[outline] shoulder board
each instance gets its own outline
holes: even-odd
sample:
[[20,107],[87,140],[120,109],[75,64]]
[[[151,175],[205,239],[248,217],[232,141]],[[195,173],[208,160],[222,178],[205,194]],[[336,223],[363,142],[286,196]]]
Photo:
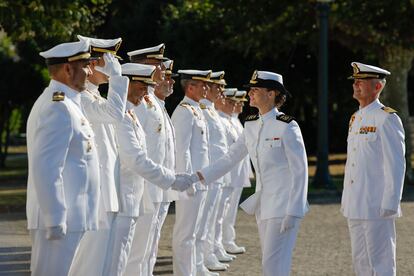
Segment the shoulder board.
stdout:
[[178,105],[185,107],[190,107],[191,105],[189,103],[183,102]]
[[254,121],[259,119],[259,115],[257,114],[253,114],[255,115],[250,115],[245,118],[245,121]]
[[52,101],[63,101],[65,97],[65,93],[60,91],[55,92],[53,94]]
[[294,117],[284,114],[283,114],[276,116],[276,119],[286,123],[289,123],[294,120]]
[[207,109],[207,106],[205,104],[201,103],[199,105],[201,109]]
[[397,111],[392,108],[388,107],[385,107],[385,106],[381,108],[383,110],[388,113],[393,114],[393,113],[397,113]]

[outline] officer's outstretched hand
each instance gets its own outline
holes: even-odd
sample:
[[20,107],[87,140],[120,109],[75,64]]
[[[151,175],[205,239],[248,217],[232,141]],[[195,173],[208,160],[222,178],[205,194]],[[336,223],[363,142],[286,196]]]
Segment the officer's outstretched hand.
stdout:
[[173,190],[182,191],[184,191],[188,189],[191,185],[193,183],[191,179],[191,175],[189,174],[184,173],[182,174],[176,174],[176,178],[174,182],[171,187],[172,187]]
[[66,234],[66,224],[62,225],[60,225],[46,228],[46,239],[51,240],[59,240],[63,238]]
[[197,191],[196,185],[193,182],[188,189],[186,191],[187,195],[191,197],[195,195]]
[[295,227],[296,220],[297,219],[293,216],[286,215],[283,219],[281,225],[280,232],[281,234],[286,232],[291,229]]
[[389,217],[394,215],[398,212],[397,211],[386,209],[382,209],[381,207],[380,212],[380,216],[386,218],[384,217]]
[[122,72],[121,66],[117,58],[112,54],[108,53],[104,53],[103,58],[105,62],[105,63],[104,67],[96,66],[95,67],[96,70],[108,76],[108,77],[117,76],[121,76],[121,72]]

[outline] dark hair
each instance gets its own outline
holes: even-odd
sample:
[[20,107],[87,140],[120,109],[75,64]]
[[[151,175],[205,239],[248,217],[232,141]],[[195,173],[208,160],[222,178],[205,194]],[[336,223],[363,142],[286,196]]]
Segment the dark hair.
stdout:
[[279,108],[283,106],[287,99],[287,96],[279,91],[275,89],[268,89],[268,91],[274,91],[275,93],[275,104],[276,108]]

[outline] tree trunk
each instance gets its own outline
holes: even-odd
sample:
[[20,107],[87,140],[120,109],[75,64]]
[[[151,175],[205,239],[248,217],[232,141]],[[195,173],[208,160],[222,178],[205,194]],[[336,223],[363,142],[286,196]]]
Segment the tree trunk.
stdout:
[[387,45],[380,59],[380,65],[391,72],[391,75],[387,79],[387,83],[385,89],[382,94],[381,98],[385,104],[397,110],[400,117],[403,123],[405,131],[406,153],[406,163],[407,167],[406,174],[406,182],[410,183],[414,183],[414,174],[411,162],[412,145],[411,132],[409,121],[409,111],[407,87],[408,74],[411,68],[414,56],[414,51],[391,45]]

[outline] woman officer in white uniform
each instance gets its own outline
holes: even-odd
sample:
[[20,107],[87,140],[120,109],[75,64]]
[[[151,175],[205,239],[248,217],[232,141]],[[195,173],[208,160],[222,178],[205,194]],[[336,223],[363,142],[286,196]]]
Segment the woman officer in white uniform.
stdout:
[[[252,160],[256,174],[256,192],[242,204],[242,208],[249,213],[256,215],[262,251],[262,267],[264,276],[280,276],[289,275],[293,251],[301,219],[308,210],[307,197],[308,180],[307,157],[300,129],[293,117],[284,114],[277,109],[284,103],[289,93],[283,85],[283,80],[281,75],[272,72],[262,71],[255,71],[249,84],[250,105],[259,109],[259,114],[247,117],[245,128],[241,136],[230,148],[227,154],[211,165],[200,170],[197,174],[201,181],[207,184],[212,182],[227,172],[248,154]],[[197,178],[193,176],[193,181]]]

